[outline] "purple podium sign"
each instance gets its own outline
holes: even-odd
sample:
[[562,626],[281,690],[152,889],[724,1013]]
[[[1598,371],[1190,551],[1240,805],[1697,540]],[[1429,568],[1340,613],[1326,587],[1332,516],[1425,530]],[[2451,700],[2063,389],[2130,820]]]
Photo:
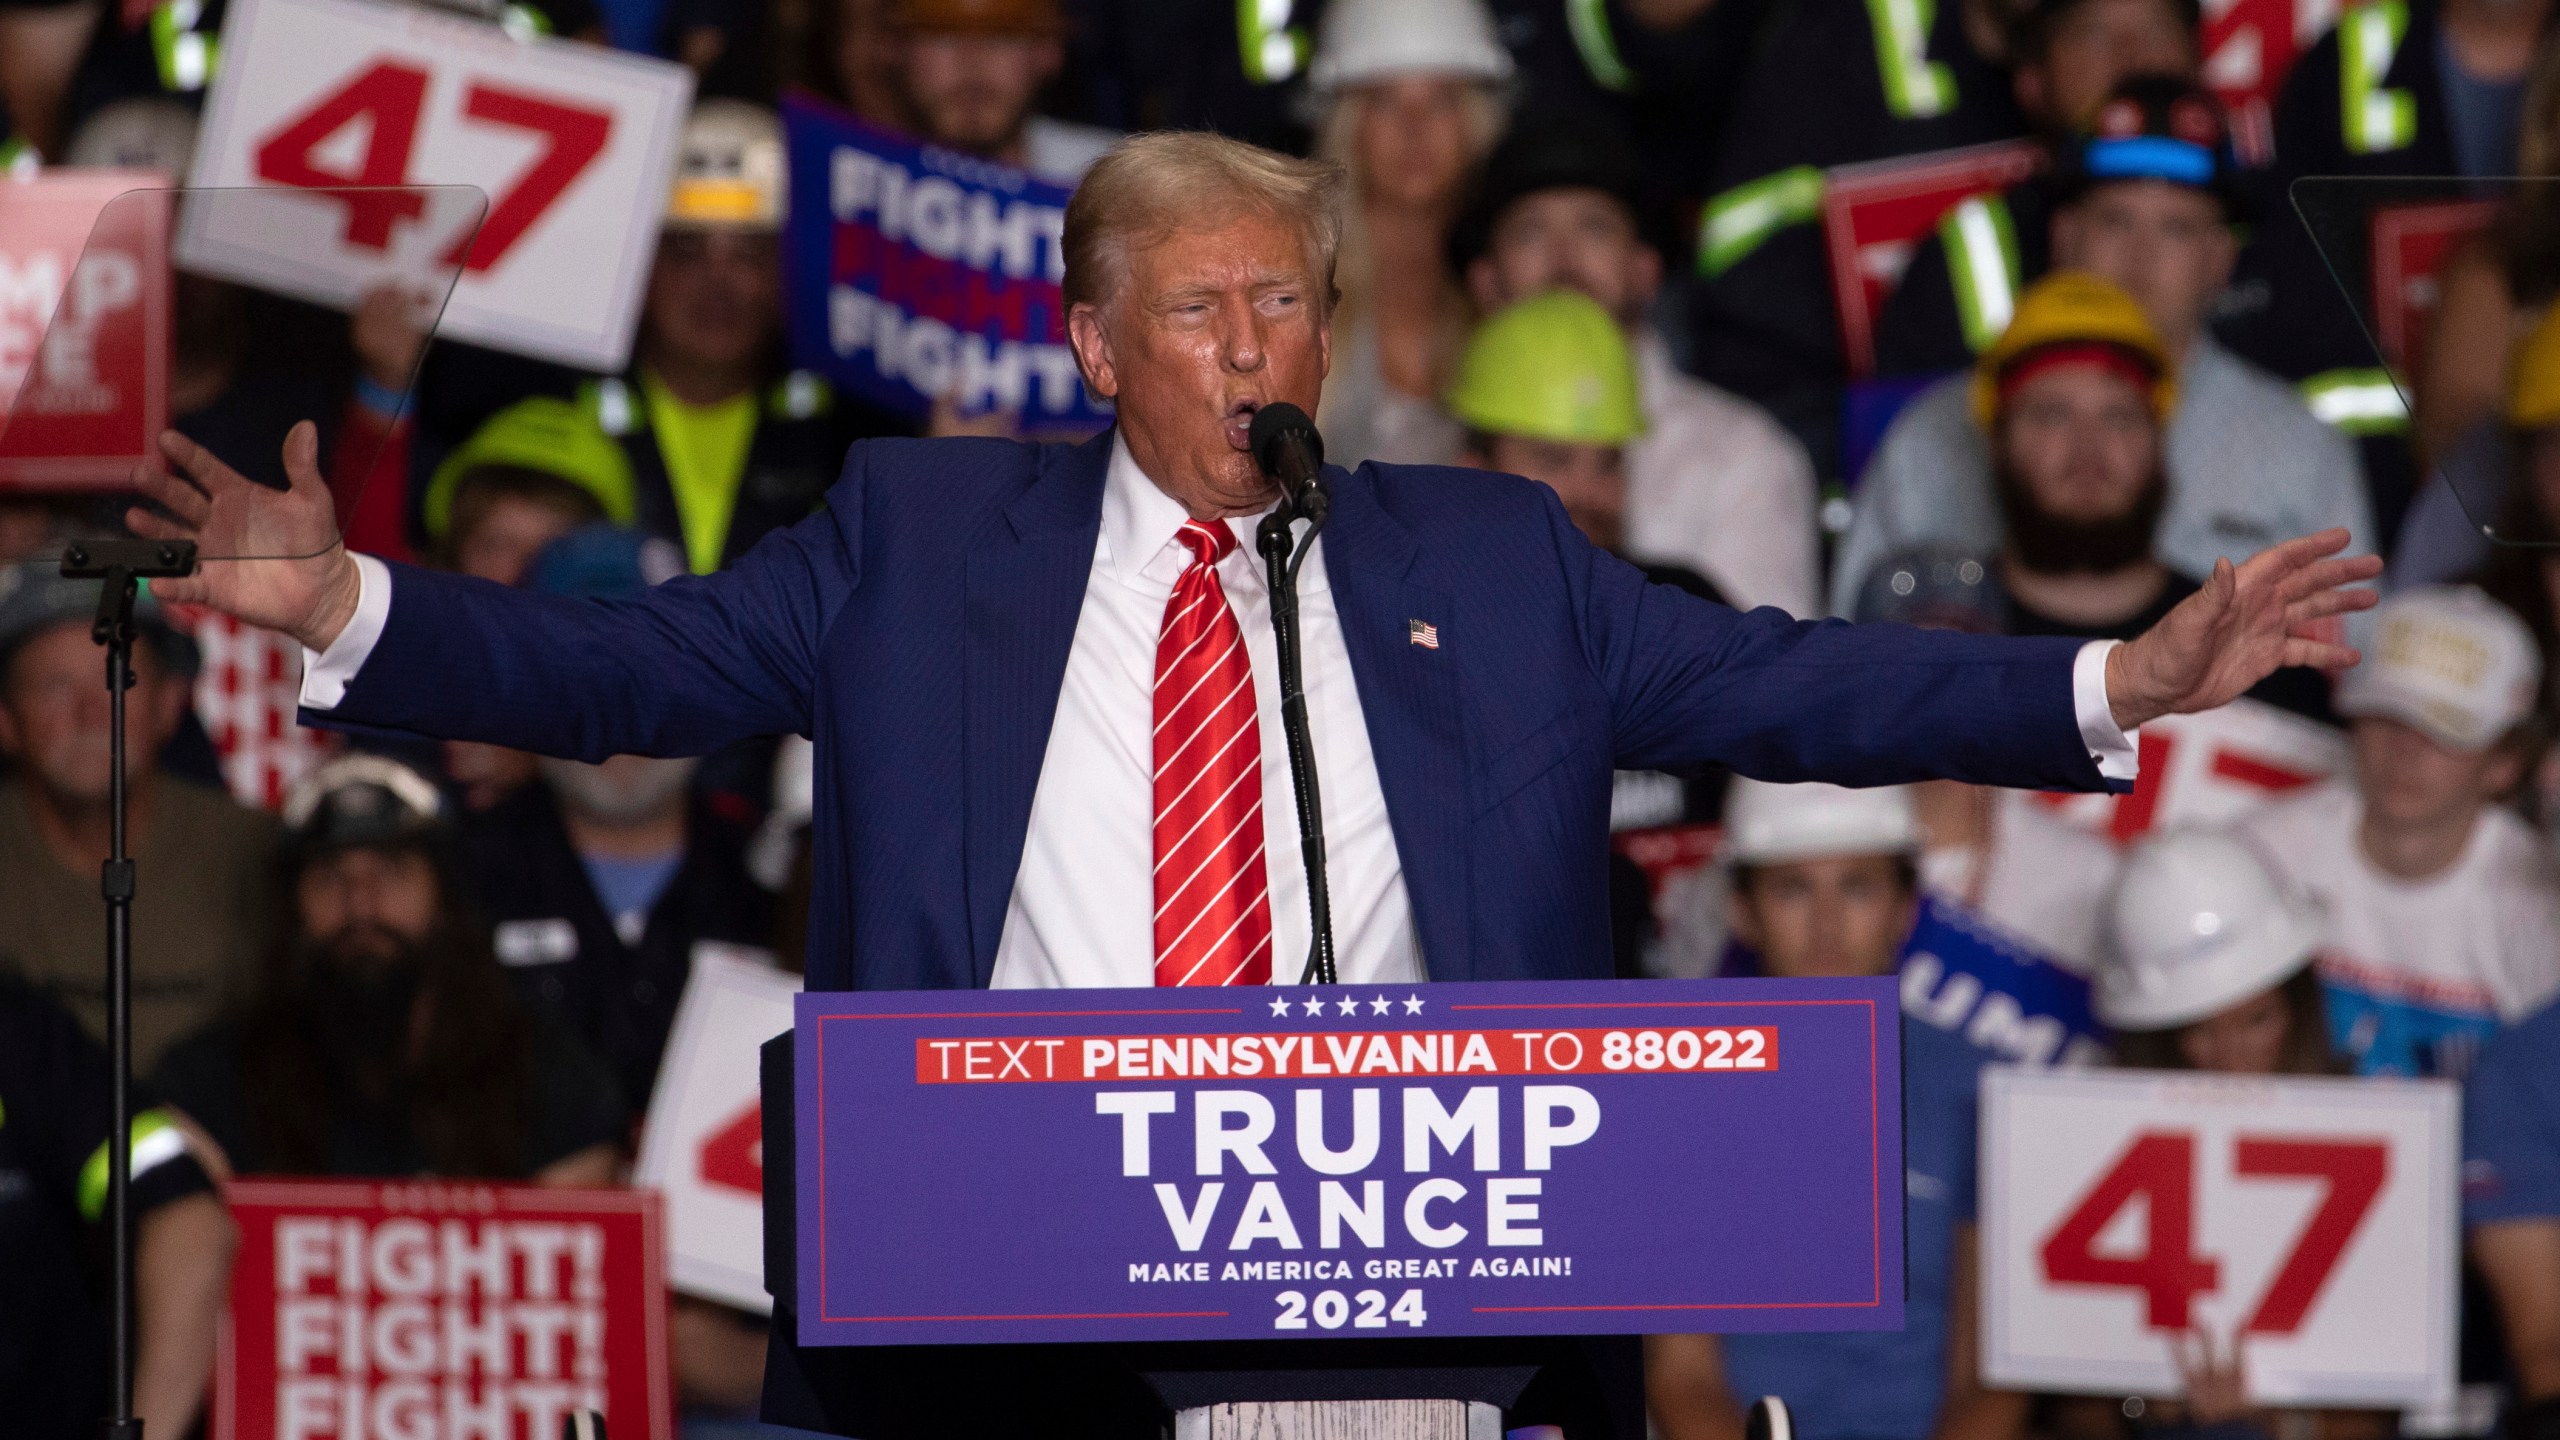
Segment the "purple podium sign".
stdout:
[[1893,978],[1123,990],[805,993],[796,1002],[800,1343],[822,1345],[1895,1329],[1903,1318],[1898,991]]

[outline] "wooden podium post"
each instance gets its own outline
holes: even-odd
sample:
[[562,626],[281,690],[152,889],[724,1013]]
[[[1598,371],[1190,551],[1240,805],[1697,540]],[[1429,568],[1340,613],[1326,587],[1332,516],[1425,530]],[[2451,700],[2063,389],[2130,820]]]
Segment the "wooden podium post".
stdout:
[[1342,1400],[1230,1403],[1186,1409],[1175,1417],[1174,1440],[1501,1440],[1501,1413],[1494,1405],[1453,1400]]

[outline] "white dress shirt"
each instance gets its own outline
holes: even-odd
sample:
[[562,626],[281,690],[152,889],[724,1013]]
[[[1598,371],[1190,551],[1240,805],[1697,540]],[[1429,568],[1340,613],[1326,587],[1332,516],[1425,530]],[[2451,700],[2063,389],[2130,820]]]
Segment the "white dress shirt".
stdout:
[[[993,970],[996,988],[1153,985],[1153,678],[1164,607],[1190,553],[1175,538],[1188,513],[1141,472],[1123,442],[1115,441],[1106,477],[1100,531]],[[1330,589],[1321,538],[1299,571],[1303,669],[1324,817],[1339,978],[1346,983],[1411,984],[1427,978],[1361,703]],[[1306,963],[1309,933],[1305,876],[1282,726],[1268,592],[1252,542],[1257,517],[1229,521],[1240,543],[1218,566],[1218,577],[1246,641],[1257,701],[1275,983],[1296,983]],[[391,574],[380,561],[358,555],[361,589],[356,614],[324,653],[306,653],[302,704],[319,712],[333,708],[378,641],[390,611]],[[2127,782],[2135,776],[2135,742],[2114,722],[2105,692],[2105,657],[2115,641],[2083,646],[2072,673],[2079,733],[2103,775]]]
[[[1106,478],[1100,533],[1034,798],[1026,843],[994,962],[994,987],[1145,986],[1153,984],[1153,680],[1165,606],[1192,553],[1175,538],[1190,515],[1140,471],[1125,444],[1115,443]],[[1321,537],[1299,574],[1303,670],[1324,816],[1338,971],[1343,982],[1409,984],[1426,978],[1365,719],[1328,581]],[[1239,544],[1217,567],[1218,578],[1246,642],[1256,703],[1275,983],[1296,983],[1305,967],[1310,933],[1305,872],[1280,714],[1280,691],[1267,584],[1252,539],[1259,517],[1229,520]]]

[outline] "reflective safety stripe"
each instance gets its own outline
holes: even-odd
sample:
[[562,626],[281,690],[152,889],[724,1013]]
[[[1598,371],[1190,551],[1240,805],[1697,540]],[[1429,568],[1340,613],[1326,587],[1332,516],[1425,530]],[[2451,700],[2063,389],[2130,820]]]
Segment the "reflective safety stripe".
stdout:
[[1890,114],[1899,119],[1931,118],[1948,112],[1957,102],[1958,92],[1950,67],[1927,59],[1927,47],[1936,12],[1936,0],[1866,0],[1879,70]]
[[499,16],[499,23],[502,30],[520,42],[551,35],[552,28],[548,15],[526,4],[507,4]]
[[41,170],[41,159],[35,148],[23,139],[0,139],[0,178],[11,180],[32,180]]
[[822,377],[805,370],[792,370],[776,385],[768,401],[771,410],[781,418],[799,420],[811,418],[830,409],[832,404],[832,389]]
[[1236,0],[1236,23],[1242,67],[1249,82],[1260,85],[1281,84],[1298,74],[1305,66],[1310,54],[1310,44],[1305,29],[1288,25],[1294,0]]
[[2408,13],[2404,0],[2375,0],[2348,10],[2339,21],[2342,117],[2342,138],[2351,153],[2374,154],[2405,148],[2415,140],[2416,102],[2412,92],[2382,86],[2408,26]]
[[752,392],[708,407],[682,403],[653,376],[643,375],[640,383],[656,445],[672,491],[689,566],[696,575],[718,571],[756,430],[759,408]]
[[1732,267],[1780,230],[1818,218],[1825,188],[1821,170],[1805,164],[1744,183],[1710,199],[1703,213],[1698,264],[1701,273],[1712,279]]
[[2404,395],[2387,370],[2372,368],[2330,371],[2307,378],[2298,386],[2307,406],[2318,419],[2338,429],[2356,435],[2396,434],[2408,429],[2410,412]]
[[[185,1152],[185,1138],[167,1110],[155,1109],[134,1115],[131,1126],[130,1175],[136,1179]],[[110,1157],[103,1141],[84,1165],[79,1182],[77,1201],[83,1219],[94,1222],[103,1216],[108,1198]]]
[[217,40],[196,30],[202,18],[202,0],[166,0],[150,14],[148,29],[158,77],[165,90],[183,93],[203,89],[211,79],[218,60]]
[[1618,52],[1606,13],[1606,0],[1566,0],[1566,15],[1570,35],[1588,74],[1595,84],[1610,91],[1625,92],[1634,89],[1635,76]]
[[1995,193],[1962,200],[1941,219],[1938,230],[1966,344],[1976,354],[1984,352],[2006,330],[2014,312],[2017,289],[2023,277],[2012,217],[2004,196]]
[[609,377],[602,380],[595,386],[593,398],[594,412],[597,425],[608,436],[618,438],[629,435],[637,425],[637,412],[628,385],[619,378]]

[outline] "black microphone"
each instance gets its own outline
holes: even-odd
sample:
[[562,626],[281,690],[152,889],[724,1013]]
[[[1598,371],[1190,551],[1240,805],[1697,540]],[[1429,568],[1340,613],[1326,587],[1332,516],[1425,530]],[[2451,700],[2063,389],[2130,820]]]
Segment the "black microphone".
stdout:
[[1322,477],[1323,441],[1314,423],[1301,408],[1281,401],[1258,408],[1250,424],[1248,446],[1262,472],[1280,485],[1289,508],[1296,517],[1316,521],[1322,519],[1330,501]]

